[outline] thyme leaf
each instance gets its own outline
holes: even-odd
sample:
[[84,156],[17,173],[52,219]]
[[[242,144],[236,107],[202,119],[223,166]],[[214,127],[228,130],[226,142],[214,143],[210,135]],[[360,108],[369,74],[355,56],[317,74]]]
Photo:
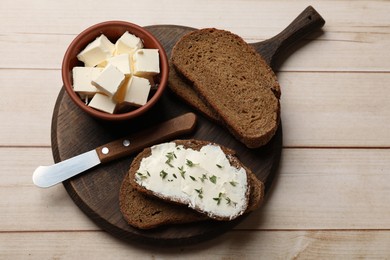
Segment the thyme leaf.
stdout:
[[201,187],[200,189],[196,189],[194,190],[198,193],[198,197],[202,199],[203,199],[203,190]]
[[138,175],[140,180],[144,180],[148,178],[148,176],[150,176],[149,172],[147,177],[147,175],[140,172],[135,173]]
[[168,173],[163,170],[160,172],[160,177],[163,179],[165,179],[168,174]]
[[216,184],[217,178],[214,174],[213,176],[209,177],[209,179],[212,183]]
[[199,179],[202,181],[200,182],[205,182],[203,181],[207,179],[207,178],[206,174],[203,174],[201,178],[200,176]]
[[221,191],[218,196],[218,197],[213,198],[213,200],[217,201],[217,205],[221,205],[220,204],[223,194]]
[[185,172],[187,171],[184,170],[184,166],[180,166],[182,167],[178,167],[180,173],[182,178],[185,179]]
[[236,186],[238,183],[234,181],[230,181],[229,183],[234,187],[236,187]]
[[236,202],[232,201],[229,197],[225,197],[225,199],[227,203],[227,205],[230,205],[235,207],[237,204]]
[[187,159],[186,160],[186,165],[190,167],[192,167],[196,165],[198,164],[192,162],[191,160]]
[[174,152],[168,152],[166,155],[166,157],[167,159],[165,163],[169,165],[170,167],[174,167],[171,163],[174,158],[177,158]]

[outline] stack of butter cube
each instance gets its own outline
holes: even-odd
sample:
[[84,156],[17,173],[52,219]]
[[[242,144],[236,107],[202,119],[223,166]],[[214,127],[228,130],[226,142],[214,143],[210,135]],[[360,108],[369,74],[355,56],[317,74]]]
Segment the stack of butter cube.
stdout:
[[103,34],[97,38],[78,54],[77,58],[84,63],[85,67],[79,66],[74,67],[72,71],[73,75],[73,89],[85,101],[87,105],[98,110],[112,114],[116,112],[118,105],[128,105],[134,107],[139,107],[146,104],[151,87],[154,83],[153,77],[160,73],[159,58],[158,49],[148,49],[144,48],[142,40],[138,37],[126,31],[114,44]]

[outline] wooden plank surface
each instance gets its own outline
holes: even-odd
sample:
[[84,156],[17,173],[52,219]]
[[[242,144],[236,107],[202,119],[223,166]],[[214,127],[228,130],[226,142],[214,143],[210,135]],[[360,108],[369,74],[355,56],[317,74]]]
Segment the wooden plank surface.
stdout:
[[116,259],[211,259],[336,259],[387,259],[390,253],[388,242],[390,238],[390,232],[378,231],[282,231],[232,231],[212,241],[187,247],[160,248],[154,247],[147,247],[137,244],[128,244],[114,238],[103,232],[98,231],[88,232],[37,232],[15,233],[0,233],[0,241],[4,241],[0,246],[0,257],[6,258],[11,255],[18,259],[111,259],[114,255]]
[[[279,72],[278,77],[282,90],[281,102],[283,127],[286,129],[284,135],[284,146],[291,147],[329,147],[333,146],[344,147],[390,147],[390,105],[388,101],[390,96],[390,90],[387,86],[390,79],[390,73],[345,73],[299,72]],[[8,98],[0,99],[0,107],[6,108],[12,106],[13,110],[7,109],[0,110],[0,116],[3,123],[0,127],[0,145],[17,145],[50,146],[50,123],[55,102],[62,84],[59,70],[0,70],[0,81],[3,95]],[[28,98],[32,102],[16,102],[24,97]],[[31,78],[27,88],[25,78]]]
[[[390,230],[390,205],[388,201],[390,194],[390,149],[292,149],[283,149],[281,166],[272,190],[262,209],[253,213],[236,228],[242,230],[272,230],[353,229],[383,229]],[[0,153],[1,162],[0,169],[3,179],[0,185],[0,213],[0,231],[39,231],[72,230],[85,231],[98,229],[74,204],[61,184],[49,189],[38,189],[32,184],[31,175],[38,162],[43,165],[52,163],[50,148],[1,148]],[[18,165],[17,172],[14,165]]]
[[[75,35],[89,26],[102,20],[121,19],[144,25],[163,24],[176,24],[200,28],[213,26],[233,31],[249,41],[257,41],[266,39],[273,36],[286,26],[308,5],[313,3],[306,1],[242,1],[225,4],[223,0],[215,1],[211,4],[207,1],[188,2],[185,6],[178,0],[167,3],[151,1],[144,1],[140,7],[135,3],[126,3],[125,8],[117,8],[103,0],[93,2],[100,7],[92,14],[77,8],[70,14],[65,15],[67,10],[72,7],[71,1],[64,3],[54,3],[40,0],[38,5],[34,2],[27,2],[18,7],[11,8],[2,8],[0,22],[5,25],[0,40],[0,68],[26,68],[59,69],[61,65],[63,54]],[[390,3],[386,1],[354,1],[352,5],[350,1],[320,1],[314,6],[327,20],[324,34],[304,48],[293,54],[281,69],[289,71],[388,71],[390,63],[389,52],[384,51],[389,44],[388,30]],[[7,52],[11,48],[18,49],[19,59],[14,59],[14,52]],[[15,2],[7,0],[2,2],[2,6],[15,6]],[[160,8],[165,11],[163,15],[154,12]],[[219,4],[224,6],[223,13],[218,9]],[[42,59],[42,49],[45,53],[46,58]],[[191,10],[190,17],[185,10]],[[24,19],[19,19],[19,15],[23,15]],[[362,56],[371,57],[365,60]]]
[[[327,24],[324,28],[325,32],[316,39],[307,38],[307,43],[293,53],[278,70],[285,71],[385,71],[389,71],[390,60],[390,56],[389,52],[384,51],[390,42],[385,29],[377,30],[382,26],[374,27],[368,27],[361,31],[352,26],[344,29],[346,31],[337,31],[338,28],[329,28]],[[18,33],[7,33],[0,36],[0,54],[3,58],[0,61],[0,68],[53,69],[60,69],[64,53],[71,41],[75,38],[76,34],[89,26],[92,22],[90,24],[71,34]],[[246,35],[240,30],[233,30],[249,42],[255,42],[270,38],[279,32],[287,26],[289,22],[285,22],[266,35]],[[20,59],[14,59],[14,53],[6,51],[10,49],[15,48],[19,50]],[[297,12],[290,17],[290,22],[300,13]],[[249,28],[252,30],[261,32],[262,28]],[[184,25],[203,29],[200,25],[197,27],[191,24]],[[152,25],[146,22],[141,25]],[[224,25],[223,29],[231,29]],[[44,51],[45,58],[41,59]],[[368,60],[362,57],[370,57]]]
[[[390,1],[372,0],[349,1],[345,0],[307,1],[202,0],[192,1],[102,1],[1,0],[0,8],[0,197],[0,259],[71,259],[144,258],[175,259],[184,257],[190,259],[323,259],[390,258],[390,206],[387,201],[390,196],[390,104],[390,51]],[[278,66],[278,76],[282,89],[282,116],[284,135],[284,147],[278,177],[271,193],[262,209],[253,213],[233,230],[214,240],[188,247],[158,248],[123,242],[102,231],[76,207],[61,185],[48,189],[39,189],[33,186],[31,176],[36,166],[52,164],[50,133],[52,110],[62,84],[60,72],[62,58],[68,45],[79,32],[92,24],[107,20],[125,20],[142,25],[173,24],[202,28],[215,27],[229,30],[240,35],[248,42],[257,42],[274,36],[308,5],[313,5],[326,21],[323,33],[310,37]]]

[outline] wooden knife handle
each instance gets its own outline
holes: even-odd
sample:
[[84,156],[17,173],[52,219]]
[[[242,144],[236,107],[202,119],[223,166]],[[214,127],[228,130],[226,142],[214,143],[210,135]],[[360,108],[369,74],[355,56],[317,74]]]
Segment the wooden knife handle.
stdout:
[[292,22],[281,32],[275,36],[267,40],[260,42],[251,44],[254,46],[257,52],[259,52],[269,66],[270,65],[273,70],[273,62],[275,58],[279,53],[287,51],[294,44],[299,41],[308,34],[313,32],[323,27],[325,21],[317,11],[311,6],[309,6]]
[[196,123],[196,115],[193,113],[187,113],[185,114],[166,121],[142,131],[109,143],[96,148],[97,153],[102,163],[105,163],[140,151],[145,148],[161,142],[167,141],[180,135],[187,134],[194,130]]

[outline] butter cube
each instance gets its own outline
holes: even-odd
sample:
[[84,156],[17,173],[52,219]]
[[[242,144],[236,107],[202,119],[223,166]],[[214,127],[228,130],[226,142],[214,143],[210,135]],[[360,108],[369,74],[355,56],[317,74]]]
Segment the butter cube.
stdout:
[[126,85],[126,90],[123,102],[125,102],[135,106],[141,106],[146,104],[150,90],[151,87],[148,79],[143,78],[135,76],[132,76]]
[[113,65],[119,69],[122,73],[126,75],[130,75],[131,74],[130,55],[128,54],[122,54],[120,55],[114,56],[108,59],[107,62],[108,63]]
[[94,41],[87,45],[87,47],[78,54],[77,57],[80,61],[84,62],[85,66],[89,67],[93,67],[105,61],[105,60],[113,55],[115,49],[115,45],[112,43],[110,41],[106,36],[102,34],[102,35],[95,39]]
[[[107,60],[104,60],[104,61],[96,65],[95,67],[101,68],[105,68],[106,67],[108,63]],[[112,56],[109,58],[108,58],[109,60]]]
[[125,79],[125,76],[118,68],[111,64],[108,64],[97,78],[92,81],[92,84],[98,88],[101,91],[107,95],[111,97],[115,94],[118,89]]
[[126,31],[117,41],[115,44],[115,54],[118,55],[125,53],[131,54],[135,52],[138,48],[139,49],[143,48],[143,44],[141,39],[138,37]]
[[100,93],[96,93],[88,105],[89,106],[98,110],[112,114],[114,113],[116,107],[116,103],[112,100],[112,98]]
[[113,98],[114,101],[118,103],[122,103],[124,100],[127,91],[127,87],[129,84],[129,82],[131,78],[130,76],[128,77],[126,77],[124,81],[118,89],[117,91],[112,98]]
[[137,76],[146,77],[153,76],[159,73],[160,73],[159,58],[159,56],[158,49],[140,49],[135,52],[133,56],[133,74]]
[[88,67],[75,67],[72,69],[73,79],[73,87],[74,91],[78,93],[82,96],[86,96],[91,97],[96,93],[98,92],[98,89],[93,85],[92,85],[91,81],[99,76],[103,69],[102,68]]

